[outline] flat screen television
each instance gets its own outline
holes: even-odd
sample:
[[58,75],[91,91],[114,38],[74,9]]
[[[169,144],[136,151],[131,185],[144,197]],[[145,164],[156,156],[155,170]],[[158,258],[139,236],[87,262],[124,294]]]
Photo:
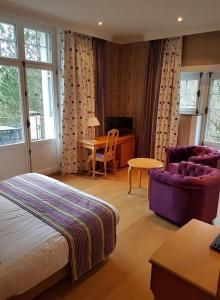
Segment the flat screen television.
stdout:
[[107,134],[109,130],[114,129],[118,129],[119,131],[119,135],[124,135],[132,133],[133,129],[133,118],[131,117],[106,117],[105,120],[105,133]]

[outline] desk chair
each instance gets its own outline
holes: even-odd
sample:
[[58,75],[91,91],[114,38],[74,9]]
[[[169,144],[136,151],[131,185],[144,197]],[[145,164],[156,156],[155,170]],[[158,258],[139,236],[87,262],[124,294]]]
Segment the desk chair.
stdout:
[[[115,156],[117,143],[119,132],[119,130],[115,129],[113,129],[108,132],[105,148],[104,153],[96,153],[96,161],[100,162],[104,164],[104,173],[98,172],[95,173],[99,173],[107,175],[107,163],[110,161],[112,161],[113,165],[113,172],[115,172]],[[89,173],[91,170],[91,162],[93,161],[93,157],[91,154],[88,159],[88,165]]]

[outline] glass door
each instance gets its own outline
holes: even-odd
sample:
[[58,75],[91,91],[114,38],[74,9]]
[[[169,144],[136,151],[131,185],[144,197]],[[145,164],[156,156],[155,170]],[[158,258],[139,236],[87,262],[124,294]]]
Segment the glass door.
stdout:
[[0,162],[1,166],[0,171],[0,180],[19,174],[32,171],[48,174],[57,171],[60,165],[59,160],[59,128],[58,115],[56,100],[57,92],[54,84],[57,80],[56,75],[55,35],[54,31],[48,28],[31,26],[20,21],[11,21],[11,22],[0,20]]
[[0,21],[0,162],[1,166],[0,171],[0,180],[19,174],[27,172],[30,170],[30,163],[28,151],[27,134],[26,126],[24,126],[25,122],[26,108],[24,100],[23,67],[19,59],[19,55],[17,33],[17,25],[7,22]]
[[30,125],[30,141],[31,159],[32,171],[42,172],[47,174],[58,170],[60,161],[59,156],[59,138],[58,133],[59,129],[55,121],[57,116],[56,93],[55,84],[56,80],[55,47],[53,44],[54,38],[53,32],[46,30],[48,29],[43,30],[36,27],[24,26],[25,64],[25,70],[27,99],[29,112],[28,114]]

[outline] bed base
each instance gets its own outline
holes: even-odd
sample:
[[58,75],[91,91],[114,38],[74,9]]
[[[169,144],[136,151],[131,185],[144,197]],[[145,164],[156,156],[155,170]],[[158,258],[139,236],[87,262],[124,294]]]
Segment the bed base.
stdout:
[[[29,300],[34,299],[38,296],[57,283],[65,278],[66,278],[66,281],[70,275],[70,268],[69,264],[59,270],[55,273],[32,288],[24,293],[10,297],[9,300]],[[77,286],[83,281],[91,275],[97,271],[107,262],[108,258],[106,260],[101,262],[97,265],[91,270],[85,274],[78,280],[72,284],[70,283],[72,287],[76,287]]]

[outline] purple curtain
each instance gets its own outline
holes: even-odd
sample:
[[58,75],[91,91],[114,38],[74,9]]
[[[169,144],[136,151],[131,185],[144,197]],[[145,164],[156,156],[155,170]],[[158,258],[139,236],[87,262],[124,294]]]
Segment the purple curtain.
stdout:
[[142,110],[140,131],[139,136],[138,147],[137,151],[138,157],[154,157],[154,152],[155,136],[157,116],[158,104],[161,76],[164,50],[165,40],[156,40],[154,41],[150,41],[149,51],[149,55],[147,68],[145,88],[145,93]]
[[93,38],[93,43],[95,59],[95,108],[96,116],[100,122],[100,126],[97,127],[97,133],[99,136],[105,134],[105,116],[104,107],[105,107],[104,103],[105,99],[104,100],[105,92],[105,45],[106,41],[101,39],[95,38]]

